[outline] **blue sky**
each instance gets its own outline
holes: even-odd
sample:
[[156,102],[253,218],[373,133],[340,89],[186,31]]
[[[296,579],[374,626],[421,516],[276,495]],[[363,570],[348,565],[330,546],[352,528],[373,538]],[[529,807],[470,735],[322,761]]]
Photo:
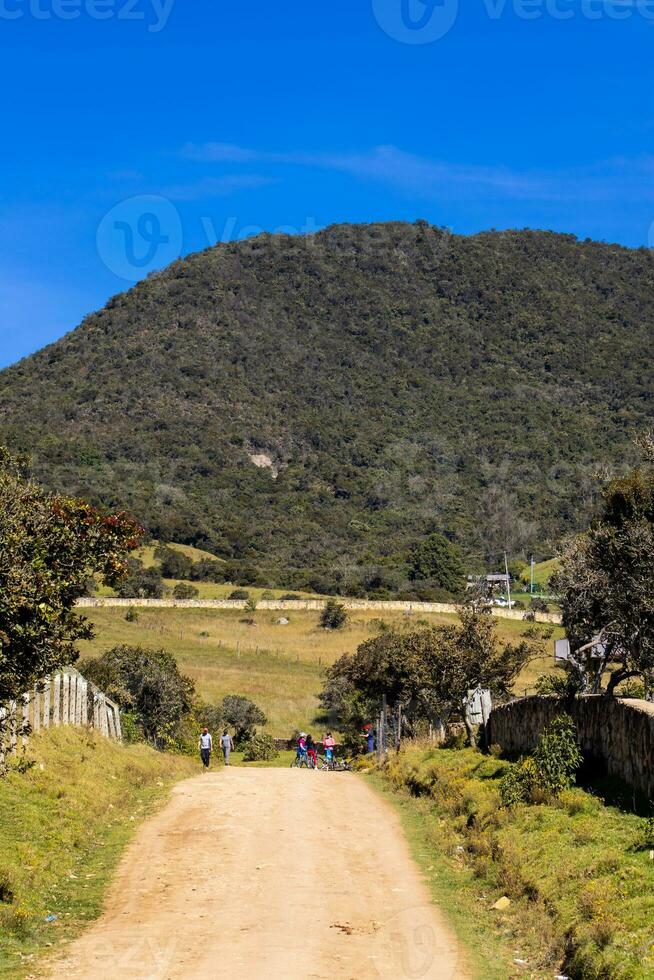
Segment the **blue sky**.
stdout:
[[112,295],[176,256],[261,229],[306,231],[334,222],[422,218],[464,234],[492,227],[543,227],[635,246],[649,245],[654,215],[654,0],[365,0],[287,0],[283,3],[237,0],[0,0],[0,67],[3,149],[0,155],[0,365],[6,365],[62,335]]

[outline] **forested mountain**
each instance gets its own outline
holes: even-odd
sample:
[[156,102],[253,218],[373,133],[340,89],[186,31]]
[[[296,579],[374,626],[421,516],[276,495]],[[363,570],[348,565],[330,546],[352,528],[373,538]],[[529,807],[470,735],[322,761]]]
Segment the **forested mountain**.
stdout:
[[460,237],[419,222],[332,227],[311,238],[266,235],[193,254],[115,298],[66,337],[0,374],[0,439],[33,453],[35,472],[49,485],[132,511],[157,537],[190,543],[263,568],[263,580],[297,587],[325,576],[374,592],[405,589],[406,554],[428,531],[441,530],[478,565],[493,564],[506,546],[512,556],[549,553],[562,534],[581,525],[587,515],[598,464],[618,469],[634,459],[633,437],[649,427],[653,416],[651,343],[654,323],[654,266],[651,254],[545,232],[517,231]]

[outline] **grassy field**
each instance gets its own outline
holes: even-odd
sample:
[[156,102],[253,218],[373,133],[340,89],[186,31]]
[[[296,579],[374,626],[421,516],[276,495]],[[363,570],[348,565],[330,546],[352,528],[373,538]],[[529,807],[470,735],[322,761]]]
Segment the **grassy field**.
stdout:
[[[606,978],[641,980],[654,976],[654,948],[651,929],[654,918],[654,864],[649,855],[654,830],[644,818],[603,803],[596,786],[594,795],[579,788],[566,791],[556,803],[501,809],[498,782],[510,763],[471,751],[412,747],[392,759],[386,771],[387,782],[404,801],[423,841],[422,854],[417,854],[437,895],[463,928],[471,921],[480,923],[480,937],[490,929],[513,953],[500,976],[552,977],[558,971],[583,980]],[[491,907],[503,895],[511,900],[507,909],[499,913]]]
[[91,919],[99,914],[105,888],[124,846],[136,826],[166,794],[173,781],[198,772],[197,760],[155,752],[143,745],[121,746],[89,731],[60,728],[31,738],[24,760],[30,767],[26,772],[13,771],[0,780],[0,975],[15,978],[30,974],[36,956],[71,938]]
[[[278,625],[281,613],[261,610],[248,614],[238,610],[177,609],[138,609],[138,622],[126,622],[124,608],[84,610],[96,629],[96,638],[80,645],[82,657],[95,656],[119,643],[165,648],[175,656],[182,670],[193,678],[201,697],[214,703],[227,694],[239,694],[251,698],[263,708],[269,718],[271,734],[282,737],[288,736],[297,728],[317,725],[317,695],[321,688],[323,670],[343,653],[353,652],[360,643],[376,634],[381,624],[379,612],[371,610],[353,612],[344,630],[327,632],[319,627],[319,612],[300,611],[287,614],[289,625]],[[456,617],[438,614],[410,617],[397,613],[383,616],[386,623],[405,629],[420,623],[452,622]],[[519,694],[532,689],[537,676],[552,667],[551,641],[547,642],[546,657],[530,665],[518,683]],[[498,633],[506,640],[518,641],[527,626],[524,622],[497,619]],[[547,628],[538,626],[540,632],[545,633]]]

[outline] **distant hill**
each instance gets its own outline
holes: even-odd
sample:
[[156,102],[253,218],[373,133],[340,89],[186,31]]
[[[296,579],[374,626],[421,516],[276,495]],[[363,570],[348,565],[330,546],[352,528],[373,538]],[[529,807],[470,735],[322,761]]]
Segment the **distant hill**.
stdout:
[[36,474],[52,486],[130,509],[157,537],[186,543],[263,568],[262,581],[298,588],[311,581],[322,591],[365,589],[372,593],[405,589],[406,553],[426,533],[437,528],[461,545],[472,564],[496,564],[505,546],[512,556],[549,555],[562,534],[581,525],[591,505],[595,470],[600,463],[619,468],[633,459],[632,437],[653,423],[651,346],[654,322],[654,267],[651,254],[545,232],[520,231],[459,237],[422,223],[331,227],[312,238],[265,235],[193,254],[118,296],[61,340],[0,374],[0,438],[34,453]]

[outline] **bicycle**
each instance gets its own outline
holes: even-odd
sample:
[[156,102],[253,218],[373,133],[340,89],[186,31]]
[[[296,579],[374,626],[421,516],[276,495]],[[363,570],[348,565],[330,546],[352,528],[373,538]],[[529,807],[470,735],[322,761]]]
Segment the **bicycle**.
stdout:
[[313,765],[307,754],[303,752],[303,754],[296,755],[294,759],[290,762],[290,768],[304,768],[313,769]]
[[321,771],[352,771],[353,767],[352,765],[347,759],[335,758],[328,759],[323,756],[319,756],[319,767]]

